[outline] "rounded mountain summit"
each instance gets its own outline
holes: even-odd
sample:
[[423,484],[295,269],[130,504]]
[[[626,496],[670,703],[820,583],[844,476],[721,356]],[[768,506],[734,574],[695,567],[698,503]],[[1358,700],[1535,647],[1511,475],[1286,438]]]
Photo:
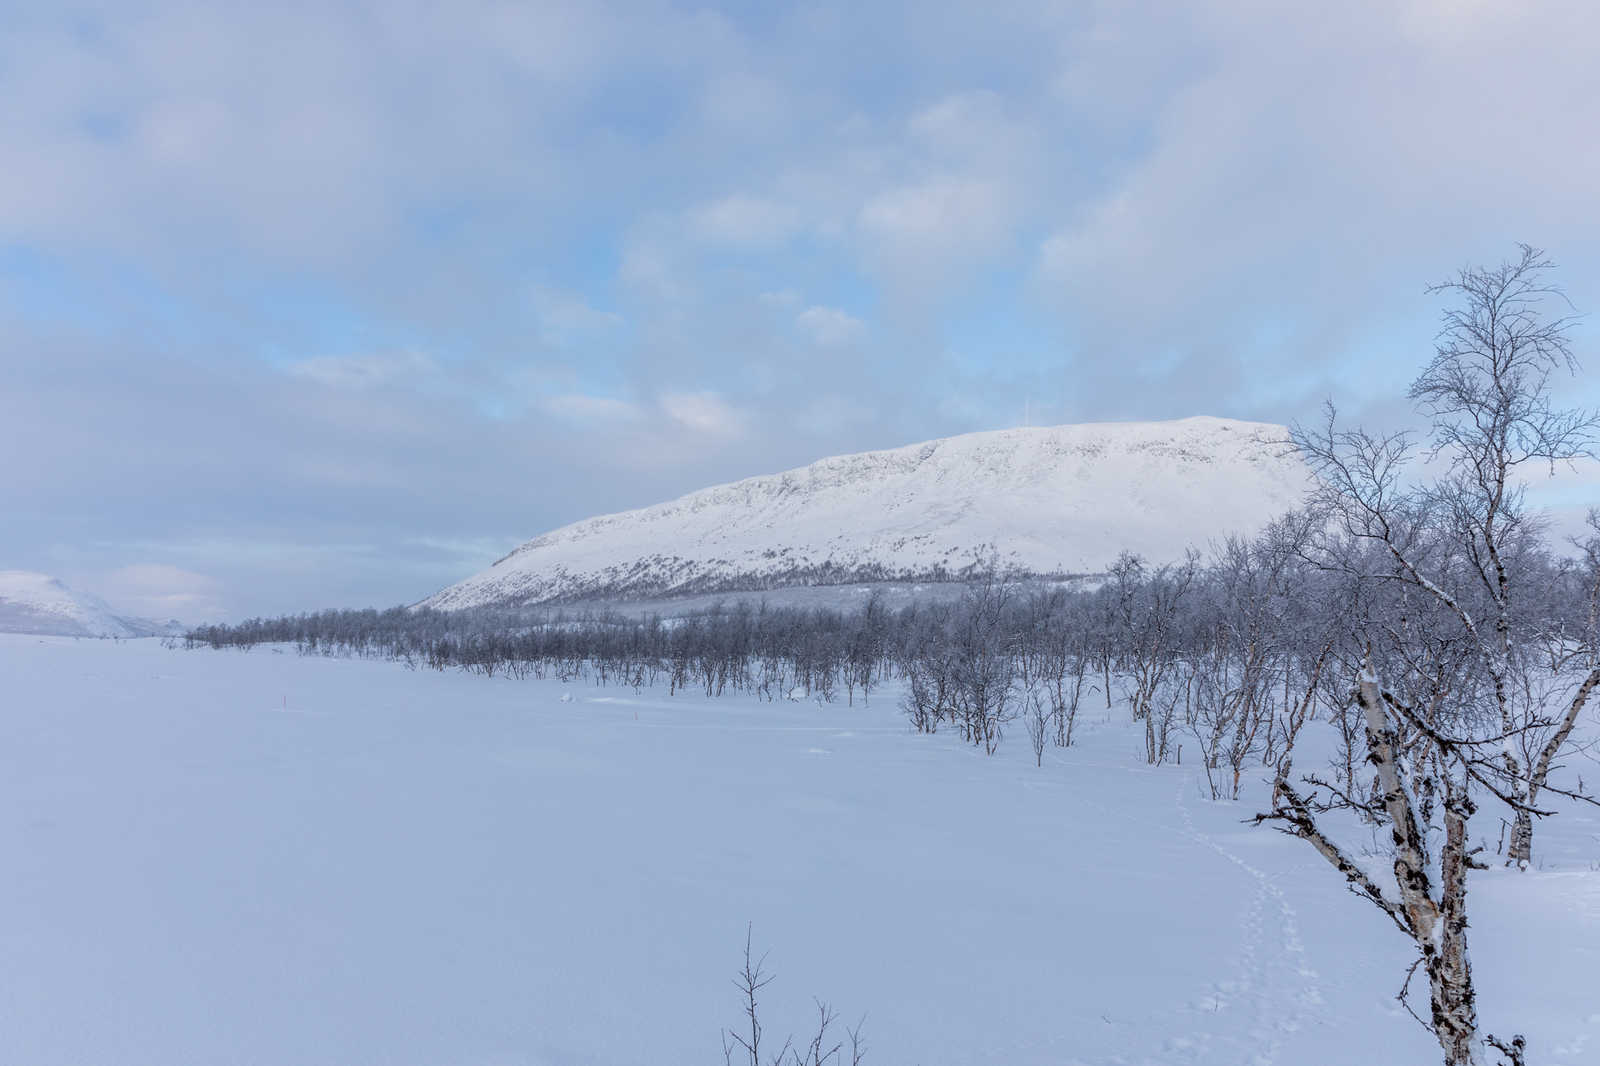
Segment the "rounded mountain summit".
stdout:
[[842,584],[952,580],[992,563],[1004,569],[1044,578],[1100,573],[1126,549],[1159,564],[1181,558],[1186,549],[1232,533],[1250,534],[1301,502],[1313,477],[1283,426],[1208,417],[1163,422],[1107,423],[1016,429],[965,434],[895,449],[828,458],[802,468],[698,490],[673,501],[578,522],[526,542],[489,568],[424,600],[419,606],[447,609],[612,600]]

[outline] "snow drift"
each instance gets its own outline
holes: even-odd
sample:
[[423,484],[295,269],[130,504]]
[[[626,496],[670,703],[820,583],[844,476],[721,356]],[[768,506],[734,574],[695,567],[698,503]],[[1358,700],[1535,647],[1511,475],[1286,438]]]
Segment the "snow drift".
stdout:
[[180,631],[180,623],[117,616],[102,599],[94,594],[71,589],[58,579],[33,571],[9,570],[0,572],[0,632],[79,637],[109,637],[126,638],[162,635]]
[[1179,558],[1186,548],[1232,532],[1250,533],[1298,503],[1311,477],[1283,426],[1197,416],[1171,422],[1072,425],[968,434],[895,449],[825,459],[804,468],[699,490],[672,502],[581,521],[529,541],[487,569],[422,601],[421,605],[449,609],[882,581],[948,580],[987,560],[1041,577],[1100,573],[1126,548],[1159,563]]

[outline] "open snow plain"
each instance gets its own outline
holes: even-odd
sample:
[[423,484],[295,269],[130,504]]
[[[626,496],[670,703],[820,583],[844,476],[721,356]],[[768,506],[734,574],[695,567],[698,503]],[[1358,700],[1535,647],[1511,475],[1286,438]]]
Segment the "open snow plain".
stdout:
[[[741,1021],[734,977],[748,924],[775,980],[760,998],[769,1039],[806,1028],[819,995],[851,1023],[864,1014],[868,1064],[1423,1063],[1438,1061],[1437,1045],[1393,1000],[1409,960],[1400,936],[1302,843],[1239,822],[1257,807],[1200,800],[1194,767],[1145,768],[1121,707],[1080,726],[1080,742],[1036,766],[1022,729],[990,758],[949,737],[912,734],[886,689],[867,707],[688,696],[410,670],[391,663],[161,648],[153,639],[122,643],[0,635],[0,1063],[20,1064],[720,1064],[719,1030]],[[1543,872],[1475,874],[1471,903],[1484,1028],[1530,1035],[1530,1062],[1599,1062],[1600,822],[1577,810],[1539,828]],[[1486,810],[1474,827],[1492,835],[1499,823]]]

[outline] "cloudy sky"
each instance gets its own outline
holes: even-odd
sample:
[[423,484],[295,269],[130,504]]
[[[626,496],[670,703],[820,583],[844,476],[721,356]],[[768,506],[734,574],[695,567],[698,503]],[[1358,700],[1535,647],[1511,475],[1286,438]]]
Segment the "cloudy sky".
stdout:
[[[1311,417],[1326,397],[1373,426],[1404,422],[1403,388],[1429,353],[1441,303],[1423,290],[1466,263],[1499,262],[1521,241],[1547,247],[1578,310],[1600,309],[1600,11],[1588,0],[806,2],[181,0],[10,0],[0,12],[0,566],[53,573],[134,612],[201,619],[415,600],[486,565],[518,542],[570,521],[837,454],[1022,423],[1143,420],[1211,414],[1274,422]],[[1575,336],[1590,371],[1562,394],[1600,404],[1600,327],[1591,319]],[[1600,496],[1600,477],[1583,470],[1540,492],[1568,510]]]

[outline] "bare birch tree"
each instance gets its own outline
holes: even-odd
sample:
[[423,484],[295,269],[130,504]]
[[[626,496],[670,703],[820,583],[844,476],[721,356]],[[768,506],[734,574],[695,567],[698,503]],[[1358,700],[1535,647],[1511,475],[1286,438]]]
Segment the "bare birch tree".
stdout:
[[[1426,449],[1418,452],[1407,434],[1376,435],[1337,427],[1331,406],[1323,428],[1295,433],[1295,441],[1321,478],[1312,507],[1324,523],[1303,554],[1342,588],[1348,660],[1359,654],[1351,700],[1360,726],[1342,734],[1353,749],[1359,738],[1374,776],[1370,791],[1359,778],[1353,750],[1343,758],[1344,775],[1331,782],[1312,775],[1291,783],[1289,750],[1279,765],[1270,811],[1257,817],[1309,842],[1345,876],[1352,889],[1382,909],[1415,944],[1431,995],[1427,1025],[1440,1042],[1446,1066],[1475,1066],[1482,1061],[1475,992],[1467,946],[1466,885],[1469,870],[1486,868],[1468,837],[1468,822],[1485,794],[1505,805],[1515,823],[1510,861],[1524,868],[1530,855],[1533,817],[1554,813],[1534,805],[1541,791],[1588,798],[1550,785],[1548,775],[1600,675],[1566,638],[1553,563],[1544,547],[1540,517],[1526,506],[1520,482],[1530,469],[1588,455],[1597,419],[1587,412],[1557,410],[1550,401],[1550,375],[1577,368],[1565,339],[1571,318],[1543,318],[1539,303],[1560,293],[1540,279],[1550,265],[1536,249],[1521,246],[1519,258],[1492,269],[1468,268],[1434,291],[1461,297],[1462,307],[1448,311],[1435,355],[1409,393],[1432,423]],[[1341,808],[1387,830],[1394,887],[1368,872],[1333,838],[1327,816]],[[1410,461],[1423,455],[1443,463],[1443,475],[1419,485],[1407,484]]]
[[[1540,304],[1562,297],[1560,289],[1543,281],[1542,274],[1553,266],[1540,250],[1522,244],[1519,257],[1496,268],[1465,268],[1454,279],[1430,290],[1460,297],[1464,306],[1448,311],[1434,358],[1410,389],[1410,396],[1432,420],[1430,455],[1448,459],[1449,471],[1426,490],[1462,545],[1472,580],[1482,586],[1486,606],[1475,618],[1459,607],[1479,647],[1494,690],[1495,705],[1506,735],[1549,734],[1531,761],[1508,742],[1503,754],[1516,797],[1530,801],[1545,784],[1550,761],[1542,751],[1564,744],[1600,675],[1592,671],[1575,685],[1574,697],[1555,721],[1543,702],[1560,696],[1528,675],[1562,664],[1521,660],[1514,630],[1525,607],[1510,557],[1538,517],[1529,513],[1517,480],[1529,468],[1590,456],[1597,420],[1593,412],[1557,409],[1551,402],[1550,375],[1578,370],[1567,337],[1572,317],[1545,317]],[[1531,858],[1532,820],[1526,806],[1516,813],[1508,860],[1525,869]]]
[[1413,489],[1402,482],[1409,461],[1418,455],[1407,433],[1382,436],[1336,428],[1332,408],[1322,429],[1297,432],[1295,440],[1323,480],[1316,501],[1344,534],[1382,546],[1394,564],[1392,579],[1415,587],[1457,616],[1480,659],[1487,684],[1484,708],[1497,718],[1509,795],[1519,801],[1507,861],[1526,869],[1532,846],[1532,797],[1547,785],[1549,768],[1569,736],[1600,677],[1596,669],[1574,675],[1562,641],[1539,611],[1543,543],[1540,515],[1527,506],[1521,480],[1534,470],[1590,455],[1598,419],[1592,412],[1556,409],[1551,400],[1551,375],[1578,370],[1567,339],[1572,317],[1545,318],[1540,304],[1561,294],[1541,278],[1551,265],[1539,250],[1523,245],[1518,258],[1494,268],[1464,268],[1455,279],[1429,290],[1461,297],[1463,306],[1447,311],[1435,355],[1408,393],[1432,423],[1424,455],[1445,464],[1443,475]]

